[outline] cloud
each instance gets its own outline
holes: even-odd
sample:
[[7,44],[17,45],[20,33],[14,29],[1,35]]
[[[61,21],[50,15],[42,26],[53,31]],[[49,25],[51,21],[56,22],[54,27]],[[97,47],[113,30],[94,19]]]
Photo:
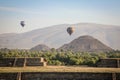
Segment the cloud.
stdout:
[[19,8],[13,7],[6,7],[0,6],[0,11],[7,11],[11,12],[24,13],[37,14],[41,14],[38,12],[36,12],[34,11],[35,12],[27,10]]

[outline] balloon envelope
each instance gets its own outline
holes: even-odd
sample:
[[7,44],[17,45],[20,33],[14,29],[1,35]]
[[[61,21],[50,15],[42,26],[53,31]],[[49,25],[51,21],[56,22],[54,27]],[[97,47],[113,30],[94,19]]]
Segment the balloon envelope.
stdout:
[[73,27],[69,27],[68,26],[67,31],[69,34],[70,36],[74,31],[75,29]]
[[25,21],[21,21],[20,23],[23,28],[25,25]]

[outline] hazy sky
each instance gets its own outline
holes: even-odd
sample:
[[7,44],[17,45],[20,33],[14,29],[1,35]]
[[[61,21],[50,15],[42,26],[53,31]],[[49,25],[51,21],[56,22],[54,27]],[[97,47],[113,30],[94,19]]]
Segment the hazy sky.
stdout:
[[[69,24],[86,22],[90,23],[109,24],[116,25],[120,25],[120,0],[0,0],[0,34],[3,33],[18,33],[25,32],[36,29],[46,27],[53,25],[60,24],[64,24],[68,23]],[[23,29],[20,25],[20,21],[23,20],[24,20],[26,24],[26,25]]]

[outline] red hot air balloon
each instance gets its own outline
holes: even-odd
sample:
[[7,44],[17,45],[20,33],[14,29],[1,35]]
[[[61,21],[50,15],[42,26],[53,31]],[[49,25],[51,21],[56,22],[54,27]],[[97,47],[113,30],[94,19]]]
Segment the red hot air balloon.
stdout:
[[67,30],[68,34],[70,35],[75,31],[74,27],[68,27]]

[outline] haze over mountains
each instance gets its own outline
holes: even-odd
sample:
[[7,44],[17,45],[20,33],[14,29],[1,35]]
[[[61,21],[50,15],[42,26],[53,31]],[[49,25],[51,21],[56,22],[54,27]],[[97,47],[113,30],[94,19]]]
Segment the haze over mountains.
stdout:
[[[120,37],[119,38],[120,30],[120,26],[108,25],[97,24],[91,23],[80,23],[76,24],[63,24],[50,26],[46,28],[39,29],[27,32],[19,34],[11,33],[4,34],[0,34],[0,48],[16,48],[25,49],[29,49],[39,44],[44,44],[52,48],[58,48],[65,44],[66,44],[70,42],[76,38],[77,38],[84,35],[88,35],[92,36],[97,39],[101,41],[101,42],[114,49],[120,49],[120,43],[119,45]],[[68,27],[71,26],[75,27],[75,31],[70,37],[69,35],[66,31],[67,27]]]

